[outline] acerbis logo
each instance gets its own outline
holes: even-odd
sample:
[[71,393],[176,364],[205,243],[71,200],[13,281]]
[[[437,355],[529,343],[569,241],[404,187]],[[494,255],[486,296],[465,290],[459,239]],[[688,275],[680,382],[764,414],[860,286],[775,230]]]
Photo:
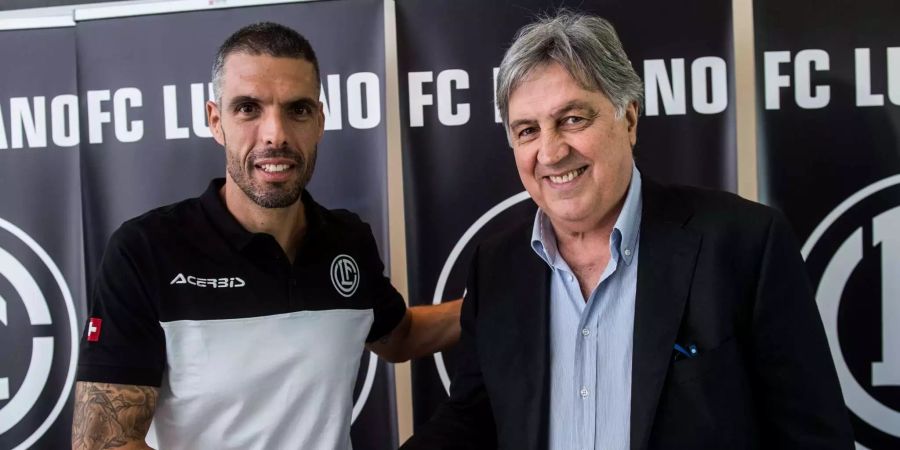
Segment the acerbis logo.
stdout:
[[900,439],[900,328],[896,324],[900,317],[900,174],[877,182],[853,194],[827,215],[808,238],[802,249],[816,289],[816,298],[846,403],[853,414],[877,431],[857,430],[857,449],[866,449],[862,444],[878,447],[899,445]]
[[348,298],[354,294],[358,287],[359,283],[359,269],[354,259],[346,254],[340,254],[334,258],[330,268],[331,280],[335,288],[340,295]]
[[75,308],[68,285],[59,269],[44,249],[24,231],[7,221],[0,219],[0,342],[4,343],[0,349],[0,440],[4,448],[25,449],[33,445],[54,423],[68,399],[74,380],[78,341]]
[[170,283],[170,285],[182,284],[186,284],[198,287],[223,288],[240,288],[245,286],[246,284],[244,280],[238,277],[203,278],[190,275],[186,276],[179,272]]
[[[458,267],[458,262],[462,253],[466,250],[471,251],[475,249],[469,247],[470,242],[474,244],[473,238],[487,225],[500,215],[530,197],[526,190],[510,197],[494,206],[475,221],[464,233],[452,249],[440,273],[434,293],[432,303],[436,305],[441,303],[448,294],[448,283],[452,272],[457,272],[463,280],[468,267]],[[435,364],[440,378],[445,390],[449,396],[450,379],[442,352],[435,352],[434,356]],[[457,298],[460,294],[458,290],[449,294],[451,298]],[[460,285],[464,285],[463,281]]]

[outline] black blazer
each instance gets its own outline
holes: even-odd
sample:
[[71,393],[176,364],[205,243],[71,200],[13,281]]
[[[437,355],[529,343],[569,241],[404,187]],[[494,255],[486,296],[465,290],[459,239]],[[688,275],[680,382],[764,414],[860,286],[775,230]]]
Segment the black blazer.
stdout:
[[[852,432],[827,342],[797,244],[786,221],[774,210],[727,193],[683,187],[664,187],[644,179],[634,328],[630,450],[737,449],[853,449]],[[481,244],[473,258],[461,320],[463,337],[449,401],[401,448],[405,449],[483,449],[536,450],[548,447],[549,389],[549,267],[530,249],[530,222]],[[699,357],[675,360],[673,348],[675,344],[696,344]]]

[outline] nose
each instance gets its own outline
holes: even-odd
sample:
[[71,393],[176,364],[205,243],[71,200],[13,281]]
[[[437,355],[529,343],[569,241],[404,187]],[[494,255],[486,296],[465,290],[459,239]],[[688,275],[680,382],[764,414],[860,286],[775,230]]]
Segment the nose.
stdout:
[[540,146],[538,151],[537,158],[538,163],[545,166],[551,166],[565,159],[569,154],[571,149],[559,133],[551,131],[542,132]]
[[280,111],[270,111],[263,119],[260,129],[260,138],[264,141],[265,145],[278,148],[283,147],[287,145],[285,125],[285,119],[283,115]]

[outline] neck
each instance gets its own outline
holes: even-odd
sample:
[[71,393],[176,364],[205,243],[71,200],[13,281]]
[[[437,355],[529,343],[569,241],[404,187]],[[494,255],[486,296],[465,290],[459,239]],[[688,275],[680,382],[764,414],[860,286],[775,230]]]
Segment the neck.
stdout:
[[591,293],[598,283],[604,269],[610,260],[611,254],[609,246],[611,233],[622,207],[621,201],[618,206],[598,220],[587,223],[567,223],[559,221],[551,221],[557,241],[557,248],[560,255],[566,262],[577,278],[584,301],[588,301]]
[[586,246],[586,250],[595,245],[600,244],[603,246],[608,246],[609,238],[611,234],[622,208],[624,201],[620,201],[616,206],[601,217],[590,221],[569,222],[562,220],[550,220],[552,226],[557,240],[560,247],[573,245],[582,246]]
[[626,178],[623,187],[619,190],[617,199],[608,210],[598,210],[580,220],[567,221],[561,218],[550,219],[560,249],[565,247],[570,249],[583,250],[578,253],[592,253],[596,251],[608,253],[609,239],[624,205],[630,189],[631,175]]
[[265,233],[274,237],[290,261],[293,262],[300,242],[306,231],[307,227],[304,204],[301,199],[284,208],[265,208],[258,205],[254,202],[234,183],[226,177],[226,184],[220,189],[220,194],[228,210],[245,229],[253,233]]

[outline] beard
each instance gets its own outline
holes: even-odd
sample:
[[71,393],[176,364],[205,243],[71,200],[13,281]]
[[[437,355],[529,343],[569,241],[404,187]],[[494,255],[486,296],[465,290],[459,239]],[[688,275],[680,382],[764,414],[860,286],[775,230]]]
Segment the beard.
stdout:
[[[266,148],[258,151],[252,151],[246,160],[246,165],[242,165],[239,156],[234,152],[228,152],[226,167],[227,172],[234,182],[254,203],[264,208],[285,208],[295,203],[299,198],[304,188],[311,178],[315,165],[317,151],[316,147],[307,159],[299,150]],[[292,170],[298,171],[299,176],[292,180],[280,183],[266,183],[255,180],[250,174],[252,170],[262,170],[255,168],[255,161],[263,158],[281,158],[290,159],[295,166]]]

